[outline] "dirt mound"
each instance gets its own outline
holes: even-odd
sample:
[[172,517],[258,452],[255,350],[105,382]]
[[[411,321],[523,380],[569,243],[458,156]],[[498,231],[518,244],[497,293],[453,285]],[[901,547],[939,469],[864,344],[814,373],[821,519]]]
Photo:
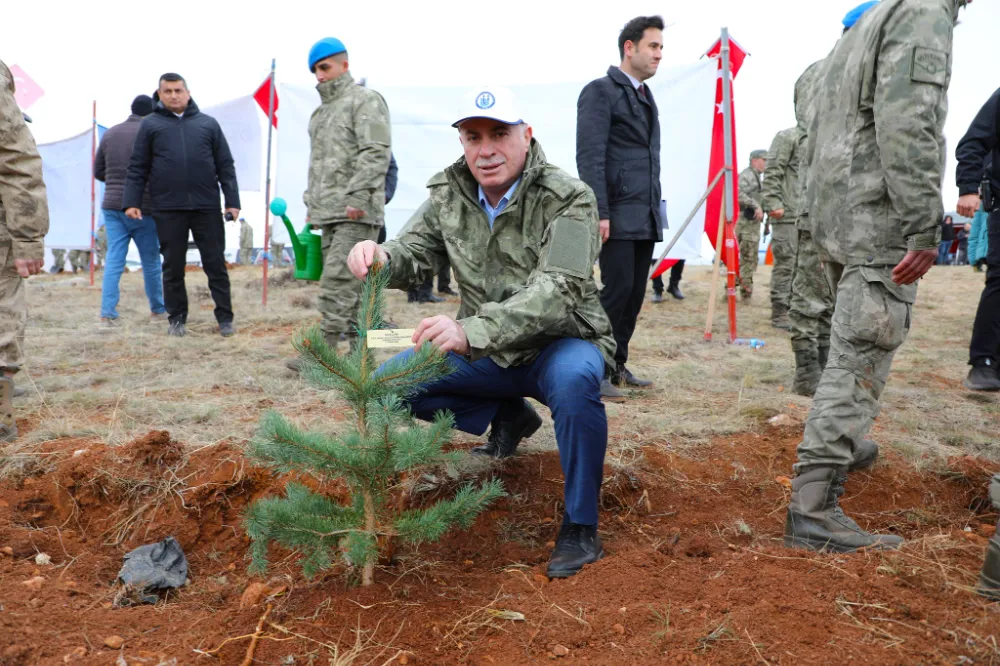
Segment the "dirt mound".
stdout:
[[[682,457],[664,447],[646,447],[641,464],[607,469],[600,531],[608,556],[572,579],[551,582],[542,574],[562,515],[562,474],[556,453],[516,457],[495,467],[510,493],[467,530],[416,550],[400,549],[379,569],[373,588],[353,588],[340,568],[309,582],[301,577],[294,554],[273,550],[269,579],[256,581],[245,575],[248,544],[241,517],[250,501],[283,488],[284,480],[247,464],[236,447],[224,443],[192,451],[157,431],[121,447],[65,441],[48,443],[41,452],[55,461],[50,472],[0,486],[0,549],[0,612],[0,664],[113,663],[120,654],[127,664],[211,662],[198,651],[217,655],[217,663],[240,663],[259,624],[256,663],[325,663],[336,649],[360,654],[357,663],[526,664],[552,659],[594,664],[799,664],[837,661],[872,664],[927,663],[988,663],[999,660],[1000,612],[970,592],[997,515],[984,502],[990,467],[973,459],[953,459],[945,472],[921,474],[889,456],[870,473],[855,474],[847,485],[844,508],[864,526],[910,538],[902,551],[831,556],[781,548],[788,473],[799,433],[775,430],[720,438]],[[191,583],[154,606],[114,609],[112,585],[125,551],[173,535],[189,557]],[[441,488],[409,498],[419,504],[448,491]],[[343,498],[343,489],[312,483],[313,487]],[[53,564],[36,563],[38,553],[48,554]]]

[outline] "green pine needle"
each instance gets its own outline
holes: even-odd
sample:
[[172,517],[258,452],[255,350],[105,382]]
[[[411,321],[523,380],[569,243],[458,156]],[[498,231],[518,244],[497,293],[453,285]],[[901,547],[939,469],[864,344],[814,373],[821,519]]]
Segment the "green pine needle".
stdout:
[[491,503],[506,495],[501,482],[496,479],[492,479],[478,488],[470,484],[461,488],[453,499],[442,501],[425,509],[406,511],[395,523],[395,531],[401,539],[412,544],[438,540],[457,525],[463,528],[468,528],[479,514]]

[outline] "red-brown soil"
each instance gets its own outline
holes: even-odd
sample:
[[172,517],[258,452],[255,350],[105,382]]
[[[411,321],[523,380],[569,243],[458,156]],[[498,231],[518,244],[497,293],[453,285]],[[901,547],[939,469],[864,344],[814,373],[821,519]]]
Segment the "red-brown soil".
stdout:
[[[987,539],[997,518],[985,500],[990,468],[972,459],[950,460],[948,473],[920,473],[890,455],[871,472],[853,475],[842,505],[864,526],[897,532],[912,540],[899,552],[820,555],[781,548],[787,485],[798,429],[765,429],[763,433],[723,437],[677,456],[668,445],[645,448],[645,459],[635,472],[607,470],[601,533],[608,556],[572,579],[549,582],[542,573],[561,514],[562,477],[557,454],[523,455],[497,468],[510,494],[466,531],[414,551],[400,548],[378,572],[373,588],[352,587],[340,568],[310,582],[302,577],[293,554],[272,549],[272,567],[265,582],[277,595],[243,594],[255,580],[246,574],[248,541],[240,521],[249,502],[280,489],[284,482],[245,463],[236,445],[220,444],[193,452],[158,432],[116,449],[95,441],[63,440],[46,444],[38,458],[48,464],[35,475],[0,486],[0,545],[8,554],[0,553],[0,665],[59,664],[158,664],[240,664],[267,604],[273,605],[255,652],[255,664],[330,664],[332,645],[347,653],[360,629],[368,648],[354,664],[524,664],[554,661],[577,664],[982,664],[999,662],[1000,610],[971,593]],[[113,583],[125,551],[169,536],[177,538],[190,560],[190,583],[158,604],[113,609]],[[121,650],[104,647],[112,635],[125,639]],[[40,551],[51,556],[52,565],[35,564]],[[506,619],[499,611],[522,613],[524,620]]]

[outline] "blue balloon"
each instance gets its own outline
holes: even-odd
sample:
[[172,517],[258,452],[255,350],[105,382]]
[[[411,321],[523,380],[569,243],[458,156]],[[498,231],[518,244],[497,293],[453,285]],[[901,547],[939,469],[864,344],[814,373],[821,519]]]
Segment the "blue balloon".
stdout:
[[277,197],[271,201],[270,210],[273,215],[280,217],[286,213],[287,209],[287,203],[283,198]]

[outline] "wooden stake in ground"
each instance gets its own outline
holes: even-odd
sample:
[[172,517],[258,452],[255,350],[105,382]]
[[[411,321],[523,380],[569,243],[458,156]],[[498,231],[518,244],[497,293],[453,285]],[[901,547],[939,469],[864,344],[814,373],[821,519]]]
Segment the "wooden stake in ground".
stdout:
[[724,188],[723,197],[720,207],[719,219],[713,267],[713,272],[712,281],[704,339],[707,343],[712,340],[712,332],[718,287],[720,263],[722,254],[725,225],[725,197],[727,193]]

